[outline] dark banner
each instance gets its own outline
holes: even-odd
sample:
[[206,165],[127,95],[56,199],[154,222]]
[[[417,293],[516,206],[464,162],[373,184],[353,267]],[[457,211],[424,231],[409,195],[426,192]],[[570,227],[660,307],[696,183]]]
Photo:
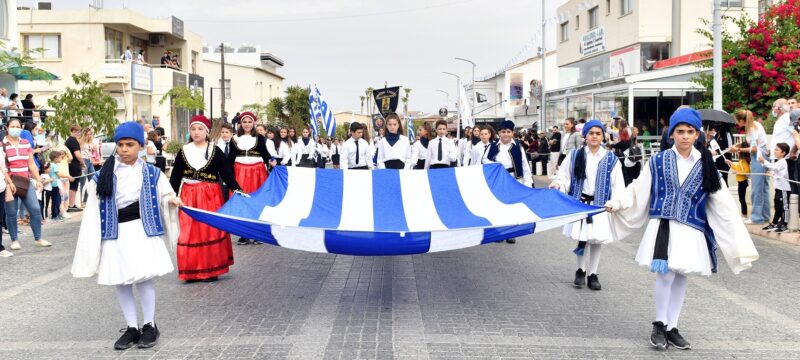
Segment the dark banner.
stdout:
[[373,94],[375,101],[375,103],[383,117],[386,117],[388,114],[396,112],[398,105],[400,96],[399,95],[399,91],[400,87],[396,85],[396,87],[373,90]]
[[384,128],[385,124],[385,119],[383,115],[381,114],[374,114],[372,115],[372,119],[373,131],[375,135],[379,134],[380,129]]

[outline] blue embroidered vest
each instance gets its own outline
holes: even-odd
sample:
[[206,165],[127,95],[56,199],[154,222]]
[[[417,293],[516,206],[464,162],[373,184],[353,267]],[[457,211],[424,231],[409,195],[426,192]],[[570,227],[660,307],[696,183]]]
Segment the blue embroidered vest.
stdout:
[[[591,205],[598,206],[604,206],[606,202],[610,199],[611,193],[611,177],[612,171],[619,160],[610,150],[599,163],[596,176],[594,199]],[[578,152],[581,148],[571,151],[570,155],[571,159],[572,169],[570,169],[571,175],[571,183],[569,194],[572,197],[580,201],[585,177],[579,180],[576,178],[574,168]]]
[[651,218],[659,218],[677,221],[702,232],[706,230],[706,205],[707,195],[702,188],[702,182],[703,178],[701,161],[697,161],[682,185],[679,180],[676,160],[677,154],[672,150],[667,150],[658,153],[651,158],[649,165],[653,183],[651,189],[649,214]]
[[[163,235],[165,233],[161,218],[157,189],[157,185],[161,171],[153,165],[145,162],[142,167],[143,177],[139,201],[140,213],[145,232],[150,237]],[[101,240],[117,240],[119,231],[118,211],[114,195],[100,198]],[[100,172],[97,172],[94,176],[94,181],[97,182],[99,178]],[[116,193],[116,174],[114,180],[114,193]]]
[[[524,176],[523,171],[522,156],[522,152],[520,144],[512,141],[512,145],[509,150],[511,156],[513,161],[514,173],[516,178],[520,178]],[[492,161],[496,161],[496,157],[499,152],[500,141],[496,141],[491,143],[487,156],[488,159]]]

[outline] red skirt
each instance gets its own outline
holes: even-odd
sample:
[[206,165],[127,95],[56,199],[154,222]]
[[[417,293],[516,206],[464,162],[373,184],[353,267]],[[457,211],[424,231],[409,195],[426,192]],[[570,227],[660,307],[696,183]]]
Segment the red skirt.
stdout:
[[[229,234],[193,219],[182,211],[180,217],[180,232],[177,247],[177,259],[179,280],[200,280],[215,277],[227,273],[230,266],[234,264],[231,238]],[[221,188],[218,183],[200,182],[196,183],[183,183],[180,193],[181,200],[185,206],[212,211],[217,211],[224,203]]]
[[262,161],[254,164],[244,164],[236,162],[234,165],[234,171],[235,179],[244,192],[249,194],[254,192],[260,188],[263,185],[267,178],[267,173],[265,165]]

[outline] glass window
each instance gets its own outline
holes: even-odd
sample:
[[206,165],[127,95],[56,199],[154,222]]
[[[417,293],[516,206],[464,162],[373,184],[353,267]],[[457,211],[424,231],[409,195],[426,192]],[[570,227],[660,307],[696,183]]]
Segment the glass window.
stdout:
[[[130,36],[130,40],[129,38],[133,59],[135,60],[140,51],[143,50],[147,51],[147,41],[133,36]],[[144,57],[145,55],[145,60],[147,63],[147,55],[145,52]]]
[[[225,79],[224,83],[225,93],[225,98],[227,99],[231,99],[231,79]],[[220,87],[224,86],[223,85],[222,81],[220,79]]]
[[107,28],[105,30],[105,52],[106,50],[105,59],[120,59],[123,54],[123,42],[122,40],[123,36],[122,32],[117,31],[113,29]]
[[561,40],[562,42],[567,41],[569,40],[568,23],[569,22],[565,22],[560,25],[561,29],[560,30],[561,36]]
[[9,14],[7,6],[7,0],[0,0],[0,38],[8,39],[8,14]]
[[594,94],[594,117],[606,123],[610,122],[614,116],[620,116],[623,118],[627,119],[628,115],[628,95],[627,91],[623,91],[617,92]]
[[633,11],[632,6],[632,0],[621,0],[621,15],[625,15]]
[[546,120],[542,128],[544,129],[548,129],[555,125],[562,123],[566,117],[566,102],[563,98],[558,100],[550,101],[547,102]]
[[724,7],[742,7],[743,5],[743,1],[741,0],[721,0],[721,6]]
[[194,51],[192,51],[191,68],[191,73],[197,74],[197,67],[198,53]]
[[575,18],[575,30],[579,30],[580,19],[579,15],[576,15]]
[[595,29],[598,25],[598,8],[597,6],[589,10],[588,15],[589,13],[589,25],[590,29]]
[[[26,51],[32,51],[30,54],[32,58],[39,59],[57,59],[61,57],[60,40],[60,34],[28,34],[24,36],[24,46]],[[33,51],[41,48],[42,52]]]

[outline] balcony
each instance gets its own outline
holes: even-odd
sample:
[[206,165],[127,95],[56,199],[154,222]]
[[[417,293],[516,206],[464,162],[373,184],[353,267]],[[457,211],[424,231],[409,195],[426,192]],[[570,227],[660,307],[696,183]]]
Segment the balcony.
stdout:
[[164,94],[170,89],[175,86],[186,86],[188,74],[180,69],[172,67],[163,67],[158,64],[151,64],[131,62],[119,60],[106,60],[101,67],[101,83],[108,84],[121,84],[125,85],[125,90],[132,91],[130,90],[156,94]]

